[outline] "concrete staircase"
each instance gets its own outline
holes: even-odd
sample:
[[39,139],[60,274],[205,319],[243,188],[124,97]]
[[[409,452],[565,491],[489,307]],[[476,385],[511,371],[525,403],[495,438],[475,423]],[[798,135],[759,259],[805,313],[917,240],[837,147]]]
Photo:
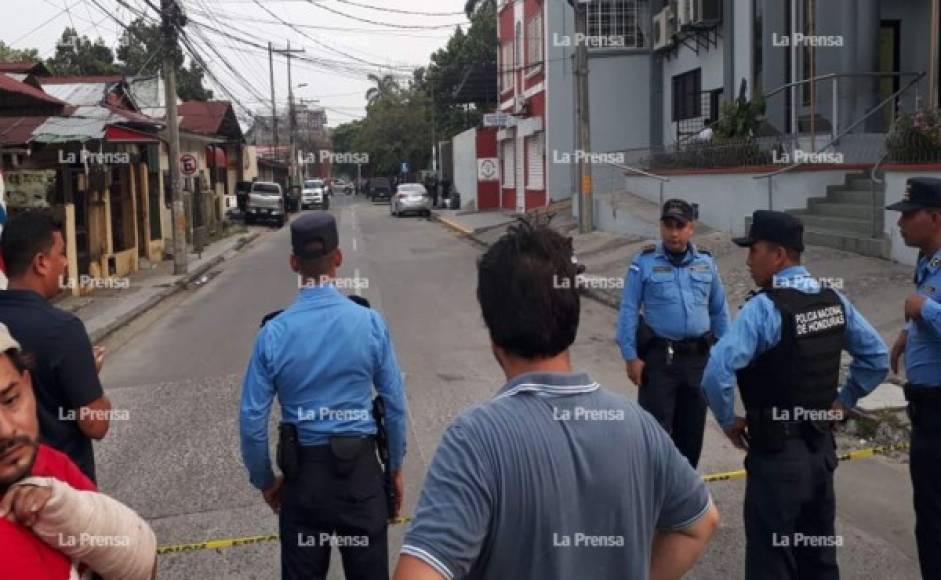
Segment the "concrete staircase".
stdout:
[[[868,171],[846,174],[844,185],[828,186],[825,197],[813,197],[808,200],[808,206],[803,209],[785,210],[791,214],[797,216],[803,221],[805,228],[805,244],[823,246],[852,252],[871,257],[887,258],[890,250],[889,241],[883,233],[884,219],[884,196],[883,185],[877,183],[875,188]],[[873,215],[875,211],[875,215],[877,236],[873,236]]]

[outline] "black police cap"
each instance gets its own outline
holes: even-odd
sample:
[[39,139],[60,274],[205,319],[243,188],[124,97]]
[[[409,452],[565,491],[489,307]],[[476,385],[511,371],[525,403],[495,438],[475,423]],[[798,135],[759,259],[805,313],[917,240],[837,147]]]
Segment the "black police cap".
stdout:
[[[339,244],[337,227],[334,217],[327,211],[315,211],[303,215],[291,224],[291,236],[293,253],[296,257],[309,259],[321,257],[328,254],[337,248]],[[314,243],[318,244],[315,250],[309,246]]]
[[941,208],[941,179],[925,177],[909,178],[906,184],[906,190],[901,201],[886,206],[887,210],[906,212],[924,209]]
[[683,199],[670,199],[665,202],[662,209],[661,221],[669,218],[678,220],[682,223],[687,223],[696,219],[696,211],[694,207]]
[[782,212],[767,210],[758,210],[753,213],[751,228],[747,236],[735,238],[731,241],[740,246],[749,247],[759,241],[770,242],[800,252],[804,251],[803,235],[804,227],[801,221],[795,216]]

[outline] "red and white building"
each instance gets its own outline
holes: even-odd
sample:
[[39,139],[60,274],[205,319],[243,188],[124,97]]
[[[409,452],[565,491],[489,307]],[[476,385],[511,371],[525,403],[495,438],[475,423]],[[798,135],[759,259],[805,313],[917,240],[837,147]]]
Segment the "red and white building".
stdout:
[[545,0],[501,0],[498,4],[498,64],[499,112],[515,116],[514,125],[498,130],[497,145],[500,162],[500,208],[522,212],[547,205],[548,201],[546,182],[546,144],[545,29]]

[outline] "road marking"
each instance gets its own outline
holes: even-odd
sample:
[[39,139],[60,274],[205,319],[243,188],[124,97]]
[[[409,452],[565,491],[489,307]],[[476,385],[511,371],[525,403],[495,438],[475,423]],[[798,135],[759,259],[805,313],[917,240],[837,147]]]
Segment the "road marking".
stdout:
[[354,237],[352,239],[352,246],[354,251],[356,251],[358,250],[357,243],[357,239],[358,238]]

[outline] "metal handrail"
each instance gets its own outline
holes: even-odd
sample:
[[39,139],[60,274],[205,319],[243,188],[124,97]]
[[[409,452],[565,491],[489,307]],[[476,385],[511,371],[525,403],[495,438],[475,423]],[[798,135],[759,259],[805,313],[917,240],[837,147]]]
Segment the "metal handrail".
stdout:
[[620,169],[633,172],[649,178],[656,179],[659,183],[659,206],[662,207],[664,202],[664,184],[671,181],[668,177],[659,175],[628,165],[615,163],[604,163],[607,165]]
[[[883,108],[887,104],[893,101],[898,96],[905,92],[923,78],[927,73],[922,72],[906,86],[898,90],[875,106],[860,118],[838,134],[837,136],[815,151],[813,153],[818,153],[823,151],[832,146],[863,122]],[[790,171],[799,166],[807,164],[805,163],[794,163],[784,168],[765,174],[752,177],[755,179],[768,178]]]
[[862,72],[860,73],[829,73],[822,75],[785,84],[765,94],[765,98],[772,96],[786,89],[816,81],[825,80],[836,78],[865,77],[905,76],[924,75],[924,72],[919,73],[913,72]]
[[[855,122],[845,129],[823,146],[813,153],[821,152],[832,146],[863,122],[880,110],[887,104],[895,100],[896,97],[907,91],[913,86],[917,84],[927,73],[921,72],[904,87],[895,92],[875,106]],[[753,179],[768,179],[768,210],[773,209],[773,178],[784,173],[789,172],[807,163],[794,163],[786,167],[770,173],[753,176]],[[875,220],[875,208],[872,216],[873,224],[872,229],[874,233],[876,229]],[[858,76],[872,76],[874,73],[854,73]]]

